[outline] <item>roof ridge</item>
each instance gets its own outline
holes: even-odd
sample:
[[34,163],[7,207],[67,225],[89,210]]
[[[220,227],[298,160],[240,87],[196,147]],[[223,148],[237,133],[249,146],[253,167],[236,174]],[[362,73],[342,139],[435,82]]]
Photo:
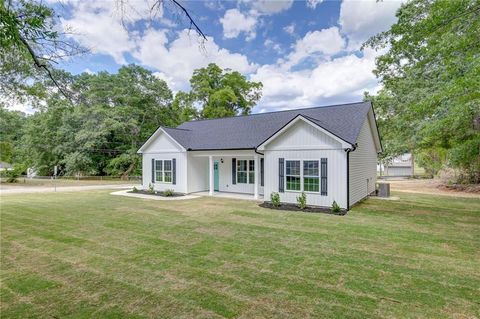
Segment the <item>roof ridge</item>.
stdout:
[[181,124],[179,126],[184,124],[187,123],[197,122],[208,121],[225,119],[230,118],[236,118],[254,116],[260,115],[271,114],[286,112],[299,111],[321,108],[338,107],[351,105],[356,104],[371,103],[371,101],[362,101],[358,102],[354,102],[338,104],[328,105],[318,106],[308,107],[304,107],[296,109],[283,110],[270,112],[261,113],[257,113],[244,115],[239,115],[219,118],[205,119],[201,119],[188,121]]
[[189,129],[187,129],[175,127],[161,126],[163,128],[178,130],[187,131],[192,131]]

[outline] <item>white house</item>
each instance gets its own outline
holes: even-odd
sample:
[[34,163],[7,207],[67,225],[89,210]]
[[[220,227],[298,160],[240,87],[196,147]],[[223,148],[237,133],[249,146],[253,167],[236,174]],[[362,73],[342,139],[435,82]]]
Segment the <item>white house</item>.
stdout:
[[298,195],[303,191],[307,194],[308,205],[330,207],[334,201],[346,209],[371,193],[375,191],[377,155],[382,149],[372,105],[368,102],[327,106],[216,119],[201,120],[186,122],[175,128],[159,127],[138,151],[143,157],[143,187],[147,188],[151,184],[157,190],[171,189],[183,193],[208,192],[213,196],[218,192],[230,192],[252,194],[254,199],[269,199],[272,192],[278,192],[282,202],[295,203]]

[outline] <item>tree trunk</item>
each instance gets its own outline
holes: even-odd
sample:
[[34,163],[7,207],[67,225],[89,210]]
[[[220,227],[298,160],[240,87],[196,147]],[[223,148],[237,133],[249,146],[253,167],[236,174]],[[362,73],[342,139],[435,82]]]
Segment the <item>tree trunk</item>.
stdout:
[[128,169],[122,174],[121,178],[122,180],[127,179],[128,179],[128,177],[131,172],[134,168],[135,167],[135,163],[131,163]]

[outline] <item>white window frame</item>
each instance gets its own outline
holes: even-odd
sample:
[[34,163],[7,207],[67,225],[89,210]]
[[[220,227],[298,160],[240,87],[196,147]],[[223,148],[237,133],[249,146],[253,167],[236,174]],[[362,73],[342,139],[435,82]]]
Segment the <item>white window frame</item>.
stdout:
[[[239,184],[254,184],[254,180],[255,176],[253,176],[252,182],[250,179],[250,173],[254,173],[255,175],[255,163],[253,159],[237,159],[236,174],[236,183]],[[238,177],[240,172],[242,173],[246,173],[246,182],[240,182]],[[246,169],[245,171],[241,170],[239,170],[241,160],[246,162]],[[250,162],[253,162],[253,170],[250,170]]]
[[[305,178],[317,178],[318,180],[318,191],[314,191],[308,190],[310,191],[304,191],[307,193],[316,193],[314,194],[320,193],[321,189],[320,165],[321,165],[320,160],[302,160],[302,176],[301,187],[303,191],[305,188]],[[315,175],[304,175],[304,173],[305,167],[304,169],[305,162],[315,162],[317,163],[317,167],[318,173],[315,177]]]
[[[285,191],[292,192],[301,192],[302,190],[302,160],[298,159],[285,159],[284,175],[285,183],[284,182],[285,187]],[[299,162],[299,171],[300,175],[291,175],[293,174],[288,175],[289,176],[295,177],[299,177],[300,179],[300,190],[292,190],[288,189],[287,182],[287,163],[292,161],[297,162]]]
[[[237,159],[236,176],[237,184],[248,184],[248,159]],[[239,175],[239,173],[245,173],[246,175],[246,182],[240,182]],[[245,166],[245,170],[240,170],[240,162],[241,162],[244,161],[246,162]]]
[[[321,164],[319,159],[285,159],[284,172],[284,192],[300,193],[302,192],[314,194],[320,194],[321,192],[321,185],[320,166]],[[318,167],[319,191],[305,191],[304,188],[304,177],[317,177],[315,176],[304,176],[304,161],[317,161],[319,166]],[[287,189],[287,161],[299,161],[300,163],[300,190],[291,190]],[[299,175],[288,175],[297,177]]]
[[[155,159],[155,183],[170,184],[174,183],[173,182],[173,163],[172,159]],[[165,181],[165,173],[170,173],[170,182]],[[165,170],[165,162],[170,162],[170,170]],[[157,169],[157,162],[161,162],[161,165],[162,169],[160,170]],[[158,173],[160,173],[161,179],[162,180],[158,180]]]
[[[253,160],[248,160],[248,165],[247,169],[248,173],[247,176],[247,180],[248,184],[254,184],[255,182],[255,160],[251,159]],[[253,170],[250,170],[250,163],[253,163]],[[253,173],[252,180],[250,180],[251,174],[252,173]]]

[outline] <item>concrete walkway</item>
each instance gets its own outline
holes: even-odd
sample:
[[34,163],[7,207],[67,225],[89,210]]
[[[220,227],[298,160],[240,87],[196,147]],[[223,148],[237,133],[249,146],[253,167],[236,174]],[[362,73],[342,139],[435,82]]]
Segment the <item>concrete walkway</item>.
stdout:
[[120,190],[122,191],[118,191],[110,193],[112,195],[131,197],[144,199],[157,200],[169,201],[174,200],[185,200],[198,198],[201,196],[189,195],[174,197],[166,197],[151,195],[135,193],[130,193],[130,190]]
[[[59,186],[56,188],[56,192],[75,192],[92,190],[113,189],[131,189],[136,185],[138,188],[138,184],[106,184],[104,185],[98,185],[76,186]],[[55,188],[52,186],[45,187],[45,186],[29,186],[16,186],[9,188],[5,189],[5,188],[0,189],[0,195],[16,194],[29,193],[46,193],[55,192]]]

